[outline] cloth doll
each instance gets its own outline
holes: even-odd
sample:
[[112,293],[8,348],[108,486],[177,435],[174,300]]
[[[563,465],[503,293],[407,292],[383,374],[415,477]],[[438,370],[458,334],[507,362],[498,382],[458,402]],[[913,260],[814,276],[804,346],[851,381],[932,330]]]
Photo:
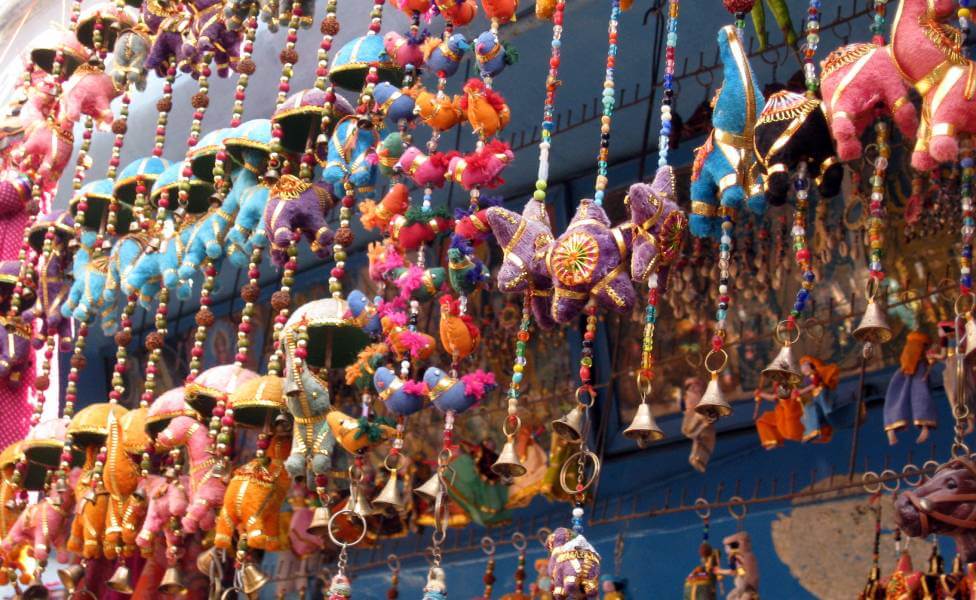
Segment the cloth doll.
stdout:
[[[129,411],[119,419],[110,413],[108,424],[109,433],[106,442],[106,458],[103,474],[103,485],[109,495],[102,552],[105,557],[114,560],[124,553],[129,557],[135,549],[134,533],[142,523],[131,520],[130,513],[137,511],[140,500],[130,503],[131,496],[136,492],[142,478],[140,466],[132,457],[131,453],[140,454],[149,447],[149,439],[145,431],[146,408]],[[128,546],[123,539],[123,533],[126,529],[130,533]]]
[[487,18],[492,21],[496,20],[501,23],[503,23],[515,20],[515,15],[518,9],[519,0],[482,0],[482,4]]
[[551,593],[554,600],[588,599],[596,599],[599,593],[600,565],[600,557],[593,546],[582,535],[561,527],[553,531],[547,538],[544,545],[549,554],[548,573],[551,583]]
[[440,316],[439,331],[442,347],[452,357],[452,361],[460,361],[469,356],[477,349],[481,339],[481,332],[470,315],[462,314],[460,308],[460,303],[450,296],[446,295],[440,298]]
[[733,578],[733,588],[726,596],[726,600],[759,600],[759,573],[758,562],[751,546],[751,539],[748,533],[744,531],[740,531],[723,539],[723,546],[729,561],[729,567],[726,574]]
[[360,215],[360,220],[365,230],[376,229],[382,232],[386,232],[390,223],[396,216],[404,214],[409,207],[409,189],[404,183],[394,183],[379,203],[369,200],[364,200],[358,204]]
[[684,380],[684,391],[681,398],[683,406],[683,416],[681,430],[683,435],[691,440],[692,444],[688,459],[690,464],[699,472],[705,472],[707,465],[716,443],[716,435],[713,423],[697,412],[695,408],[700,401],[705,388],[705,382],[699,378],[693,377]]
[[713,102],[712,130],[704,145],[697,149],[693,163],[691,192],[692,212],[690,219],[691,232],[698,237],[718,237],[721,219],[720,211],[737,211],[745,202],[753,213],[762,214],[765,208],[761,177],[755,172],[756,162],[754,148],[749,137],[764,106],[764,98],[747,59],[746,51],[734,27],[730,25],[719,30],[718,41],[724,76],[724,81]]
[[372,158],[373,150],[379,142],[379,137],[375,129],[367,126],[367,122],[355,117],[344,117],[336,126],[328,145],[327,156],[319,156],[319,161],[324,164],[323,180],[332,185],[347,183],[358,189],[370,187],[375,183],[376,173],[376,163]]
[[29,505],[18,517],[0,543],[0,552],[6,557],[14,556],[15,552],[24,545],[28,545],[32,548],[33,558],[43,563],[52,555],[67,560],[67,541],[71,526],[69,519],[75,511],[75,488],[81,475],[81,470],[76,468],[71,471],[68,480],[68,489],[58,490],[57,486],[51,485],[45,495],[37,503]]
[[453,378],[437,367],[430,367],[425,371],[423,379],[429,391],[431,402],[442,412],[448,412],[461,413],[484,399],[485,395],[494,390],[497,384],[493,373],[477,370],[458,379]]
[[374,97],[377,104],[377,110],[382,112],[386,120],[392,127],[401,122],[411,123],[419,116],[414,110],[416,105],[414,96],[416,92],[415,88],[400,88],[388,82],[380,82],[374,88]]
[[762,400],[772,401],[776,404],[774,410],[763,413],[755,422],[758,435],[762,446],[768,450],[782,446],[785,441],[803,441],[804,427],[802,422],[803,406],[798,399],[798,394],[788,387],[775,384],[773,394],[757,389],[755,399],[758,404]]
[[448,264],[448,279],[454,292],[461,296],[468,296],[477,290],[485,287],[490,278],[489,268],[475,254],[473,249],[465,239],[459,236],[452,236],[451,245],[447,252]]
[[441,93],[432,93],[423,88],[418,88],[415,93],[415,102],[416,110],[421,120],[430,128],[442,132],[452,128],[465,120],[467,113],[461,106],[462,96],[451,96]]
[[[107,275],[101,297],[103,309],[101,313],[102,330],[109,336],[116,331],[119,325],[118,320],[125,302],[125,298],[121,292],[123,284],[140,257],[151,245],[151,239],[148,234],[141,232],[127,234],[118,239],[112,246],[109,254]],[[156,297],[161,286],[159,279],[154,279],[146,285],[142,296],[144,303]]]
[[350,454],[354,454],[392,438],[396,430],[388,424],[393,422],[382,418],[370,420],[365,417],[357,418],[336,409],[331,409],[326,416],[326,421],[328,428],[338,444]]
[[839,398],[835,392],[839,379],[839,367],[835,364],[829,364],[811,356],[805,356],[800,359],[800,368],[804,378],[798,392],[804,405],[803,419],[804,431],[803,441],[829,442],[832,437],[833,430],[837,428],[849,428],[854,425],[858,408],[858,404],[853,396]]
[[719,551],[712,548],[708,542],[702,542],[699,549],[699,558],[700,562],[685,579],[684,585],[683,600],[716,600],[718,588],[718,570],[720,566],[720,558]]
[[336,203],[336,199],[329,186],[316,183],[308,183],[292,175],[282,175],[269,191],[269,195],[263,218],[265,235],[272,245],[272,261],[279,266],[283,266],[288,259],[287,249],[296,234],[302,234],[309,242],[313,251],[321,258],[331,256],[332,246],[336,234],[328,225],[326,218],[327,213]]
[[911,557],[907,550],[903,550],[899,556],[895,570],[887,579],[884,584],[886,599],[913,598],[921,586],[921,572],[914,569]]
[[427,399],[428,389],[423,383],[410,380],[403,380],[393,371],[385,366],[377,367],[373,380],[373,384],[379,395],[380,399],[391,413],[398,416],[408,416],[422,409]]
[[447,207],[427,208],[421,207],[409,207],[404,214],[394,216],[390,222],[388,229],[389,237],[400,251],[416,250],[423,245],[432,243],[439,236],[450,232],[454,224]]
[[443,153],[437,152],[433,153],[429,156],[417,147],[411,146],[404,150],[397,162],[397,168],[414,182],[417,186],[424,187],[440,188],[444,185],[448,168],[453,157],[457,156],[456,152]]
[[923,443],[928,439],[931,429],[937,425],[937,411],[928,386],[929,367],[926,352],[932,340],[925,334],[917,331],[911,331],[908,335],[900,357],[900,365],[891,378],[885,397],[884,410],[884,427],[890,444],[897,444],[897,431],[907,428],[910,423],[920,429],[916,442]]
[[626,600],[625,590],[626,588],[626,580],[621,578],[608,575],[603,575],[601,579],[602,600]]
[[790,188],[790,173],[795,172],[800,162],[807,162],[808,171],[823,198],[831,198],[839,193],[843,176],[843,169],[835,154],[830,130],[819,100],[786,90],[771,94],[755,125],[754,138],[756,155],[764,173],[764,190],[767,202],[775,206],[782,205],[786,201]]
[[823,102],[822,106],[836,143],[839,160],[846,162],[860,158],[862,154],[861,135],[866,128],[874,122],[878,106],[882,106],[892,117],[902,136],[913,140],[919,125],[917,112],[909,97],[909,87],[902,78],[887,46],[880,46],[870,43],[858,43],[844,46],[830,53],[821,63],[820,85]]
[[116,39],[113,49],[110,73],[116,89],[125,89],[131,85],[140,91],[145,91],[148,72],[144,65],[148,54],[151,42],[147,31],[144,25],[122,30]]

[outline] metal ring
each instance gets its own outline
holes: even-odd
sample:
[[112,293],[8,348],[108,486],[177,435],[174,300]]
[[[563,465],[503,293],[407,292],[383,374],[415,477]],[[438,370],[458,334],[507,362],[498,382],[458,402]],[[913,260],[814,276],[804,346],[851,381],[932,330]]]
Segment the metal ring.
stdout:
[[[581,386],[577,388],[575,393],[576,399],[579,404],[587,408],[591,408],[595,402],[596,394],[592,387],[586,386]],[[588,402],[581,401],[581,392],[586,392],[588,400]]]
[[929,476],[937,472],[941,465],[935,460],[930,459],[924,462],[920,470],[925,476]]
[[[737,495],[731,497],[728,502],[729,502],[728,509],[731,516],[740,521],[744,519],[747,513],[747,507],[743,498]],[[736,513],[735,507],[737,506],[741,508],[741,512]]]
[[698,516],[702,519],[708,519],[711,514],[711,510],[708,505],[708,501],[701,497],[698,497],[694,502],[695,511]]
[[[349,481],[361,482],[365,479],[365,474],[363,470],[355,465],[355,464],[350,465],[347,472],[348,472]],[[358,477],[353,474],[358,472]]]
[[[968,292],[966,293],[960,293],[956,298],[953,304],[954,311],[957,316],[964,315],[971,313],[976,305],[976,293],[972,292]],[[960,309],[960,301],[964,298],[968,298],[971,300],[971,304],[968,309],[964,311]]]
[[[880,473],[879,482],[884,490],[892,492],[896,492],[900,487],[900,481],[898,478],[898,473],[891,469],[885,469]],[[889,486],[889,481],[885,480],[891,480],[891,485]]]
[[401,566],[400,561],[396,554],[392,553],[387,557],[387,565],[389,569],[393,572],[399,572]]
[[547,527],[540,527],[536,533],[536,537],[540,543],[544,546],[548,538],[552,533],[551,529]]
[[435,527],[435,529],[432,534],[431,538],[434,543],[438,545],[442,544],[445,541],[447,532],[446,529],[440,529]]
[[[902,470],[902,474],[905,482],[912,487],[920,485],[923,479],[922,471],[913,463],[905,464]],[[912,477],[917,477],[913,481]]]
[[865,285],[865,294],[868,301],[871,301],[875,299],[880,287],[879,283],[876,279],[872,278],[868,278]]
[[239,592],[246,595],[243,590],[235,586],[232,586],[224,591],[220,596],[220,600],[227,600],[232,597],[229,594],[233,591],[235,595],[233,597],[236,598],[236,594]]
[[[723,348],[718,350],[710,350],[703,360],[703,364],[706,370],[713,375],[718,373],[724,369],[728,362],[728,354]],[[715,369],[710,368],[708,364],[709,360],[713,355],[721,356],[722,360],[721,364]]]
[[[502,431],[506,438],[512,438],[522,426],[521,418],[517,415],[511,415],[503,420]],[[509,431],[509,423],[514,421],[513,429]]]
[[[801,334],[799,324],[795,323],[793,327],[790,327],[790,323],[786,319],[777,323],[774,332],[774,337],[783,345],[791,345],[798,342]],[[791,339],[785,335],[794,332],[796,336]]]
[[703,358],[700,352],[688,352],[684,354],[685,362],[691,367],[696,369],[702,366],[703,362]]
[[437,463],[439,467],[446,467],[453,455],[451,451],[446,448],[442,448],[437,457]]
[[[560,469],[560,486],[564,492],[571,495],[582,492],[590,488],[596,480],[599,475],[601,467],[601,463],[599,457],[593,452],[589,450],[579,450],[568,457]],[[590,476],[584,484],[577,482],[577,489],[569,489],[566,478],[568,473],[568,469],[570,465],[578,464],[574,459],[585,461],[587,457],[593,462],[594,468]]]
[[865,471],[862,476],[862,484],[865,491],[870,494],[875,494],[880,492],[882,487],[879,476],[875,471]]
[[494,540],[489,536],[484,536],[481,540],[480,544],[482,550],[486,555],[491,556],[495,554],[496,546]]
[[643,400],[652,393],[652,383],[650,379],[644,375],[643,371],[638,373],[635,379],[636,385],[642,399]]
[[[384,467],[390,471],[396,472],[399,468],[402,457],[399,453],[395,455],[393,454],[387,454],[383,461]],[[390,466],[389,462],[390,458],[394,458],[394,466]]]
[[527,546],[527,540],[524,534],[517,532],[513,533],[511,539],[513,547],[520,552],[525,550]]
[[970,448],[969,450],[968,445],[962,442],[954,442],[951,447],[951,454],[952,458],[961,458],[968,457],[970,453]]
[[[354,546],[363,540],[367,532],[368,528],[367,522],[363,516],[356,513],[349,509],[345,508],[333,514],[329,519],[327,527],[328,535],[331,541],[338,547]],[[336,538],[333,530],[333,526],[336,518],[345,513],[347,513],[355,516],[362,524],[362,531],[357,539],[351,543],[341,542]]]

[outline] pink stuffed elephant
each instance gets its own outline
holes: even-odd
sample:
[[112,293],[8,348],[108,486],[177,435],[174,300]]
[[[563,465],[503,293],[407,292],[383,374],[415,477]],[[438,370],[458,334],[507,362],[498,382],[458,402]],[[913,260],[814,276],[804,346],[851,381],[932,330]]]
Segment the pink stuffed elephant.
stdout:
[[324,545],[323,537],[310,534],[308,529],[313,518],[314,508],[310,506],[305,491],[304,485],[293,486],[293,496],[288,500],[292,506],[292,512],[288,532],[289,541],[292,552],[299,557],[305,557],[320,551]]
[[108,129],[114,120],[110,105],[112,100],[120,93],[115,86],[112,77],[103,70],[86,64],[78,68],[65,85],[61,105],[61,113],[65,119],[76,123],[83,114],[92,117],[100,128]]
[[34,558],[40,562],[46,561],[52,550],[59,552],[59,560],[63,562],[67,559],[65,548],[70,529],[69,524],[75,501],[73,490],[80,476],[81,471],[75,468],[71,473],[67,488],[60,492],[56,490],[56,486],[51,486],[46,497],[36,504],[30,506],[21,513],[0,545],[0,550],[7,557],[20,546],[26,544],[32,546]]
[[46,189],[53,187],[70,159],[74,140],[70,122],[58,122],[52,119],[33,121],[27,126],[23,142],[18,146],[13,155],[18,168],[22,172],[34,171]]
[[185,416],[176,416],[159,435],[157,439],[157,448],[168,449],[183,446],[187,448],[190,466],[189,495],[190,504],[182,518],[183,529],[188,533],[193,533],[199,530],[207,531],[214,527],[217,512],[224,497],[226,482],[214,472],[216,464],[212,459],[210,451],[210,440],[205,426],[195,419]]
[[443,186],[448,167],[452,159],[459,156],[456,152],[442,153],[436,152],[429,156],[425,154],[418,148],[411,146],[405,150],[398,162],[397,167],[414,181],[418,186],[439,188]]
[[482,148],[464,156],[455,156],[450,159],[447,178],[460,184],[464,189],[469,190],[476,188],[495,188],[505,182],[499,175],[514,158],[514,154],[508,144],[499,140],[492,140],[485,144]]
[[148,503],[145,519],[136,540],[136,545],[145,552],[152,551],[157,534],[163,532],[166,537],[166,542],[169,547],[175,544],[175,538],[170,528],[164,527],[171,517],[181,515],[186,513],[188,502],[184,489],[188,487],[187,477],[180,477],[178,481],[169,481],[164,477],[150,474],[144,487],[148,493]]

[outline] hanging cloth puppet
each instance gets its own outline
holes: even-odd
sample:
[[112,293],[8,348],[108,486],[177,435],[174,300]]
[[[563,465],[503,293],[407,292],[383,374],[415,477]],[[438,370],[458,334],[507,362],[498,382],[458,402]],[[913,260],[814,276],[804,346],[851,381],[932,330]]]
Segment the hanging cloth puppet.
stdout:
[[891,378],[885,397],[884,410],[884,426],[889,443],[893,445],[897,443],[897,432],[912,424],[920,429],[916,442],[923,443],[929,438],[930,429],[937,425],[937,411],[928,386],[929,365],[926,356],[926,351],[932,340],[924,333],[914,331],[909,333],[901,354],[899,367]]

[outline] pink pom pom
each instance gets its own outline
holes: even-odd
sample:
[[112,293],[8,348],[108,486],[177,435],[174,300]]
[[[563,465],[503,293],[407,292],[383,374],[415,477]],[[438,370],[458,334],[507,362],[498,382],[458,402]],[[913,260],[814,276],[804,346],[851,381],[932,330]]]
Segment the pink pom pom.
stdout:
[[425,383],[421,381],[407,380],[403,383],[402,390],[403,392],[410,395],[421,396],[426,396],[429,391]]
[[405,331],[400,333],[398,340],[400,344],[410,352],[411,356],[415,358],[421,355],[424,350],[428,347],[429,342],[429,338],[421,334],[410,331]]
[[497,382],[493,373],[480,370],[476,371],[460,378],[465,387],[465,395],[476,397],[479,401],[483,399],[486,394],[494,390],[497,386]]
[[414,265],[409,267],[394,283],[400,288],[400,298],[408,299],[413,292],[422,286],[422,280],[424,272],[422,268]]

